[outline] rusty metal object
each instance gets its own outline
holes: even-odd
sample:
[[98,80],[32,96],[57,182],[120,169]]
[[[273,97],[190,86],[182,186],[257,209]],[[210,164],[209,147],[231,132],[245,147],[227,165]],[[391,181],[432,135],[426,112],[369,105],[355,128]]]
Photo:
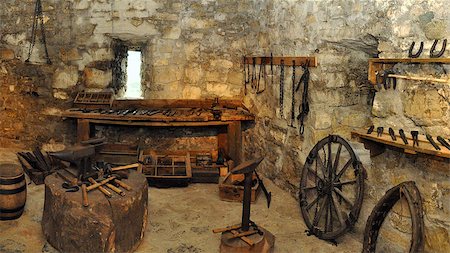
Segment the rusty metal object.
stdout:
[[430,58],[437,58],[441,57],[444,53],[446,49],[447,41],[447,39],[444,39],[443,42],[442,47],[440,51],[436,53],[435,51],[438,41],[439,40],[436,40],[434,41],[432,46],[430,50]]
[[398,201],[403,197],[406,199],[411,216],[412,226],[412,234],[409,252],[412,253],[423,252],[424,248],[424,226],[422,202],[420,193],[414,181],[406,181],[388,190],[384,196],[379,201],[373,209],[366,223],[366,226],[364,234],[363,248],[362,253],[374,253],[376,249],[376,245],[379,231],[383,223],[389,212]]
[[372,127],[371,125],[367,131],[367,134],[371,134],[372,133],[374,129],[374,125],[372,125]]
[[408,57],[413,58],[418,58],[422,52],[424,47],[424,43],[422,42],[420,42],[420,46],[418,51],[415,53],[413,53],[414,45],[415,47],[415,42],[413,41],[409,49],[408,56]]
[[417,131],[412,131],[409,133],[411,133],[413,140],[413,147],[418,146],[419,146],[418,136],[419,132]]
[[381,137],[383,134],[384,128],[382,127],[377,127],[377,137]]
[[399,131],[400,136],[404,143],[404,144],[408,144],[408,141],[404,133],[404,131],[405,130],[401,129]]
[[395,134],[394,130],[390,127],[389,126],[389,130],[388,130],[391,137],[393,141],[396,141],[397,139],[395,135]]
[[437,150],[441,150],[441,149],[433,139],[431,135],[427,134],[426,133],[426,137],[427,139],[433,147]]
[[450,150],[450,145],[443,137],[439,136],[438,135],[437,139],[441,144],[442,145],[445,147],[449,150]]
[[330,135],[317,143],[310,152],[302,171],[299,194],[301,213],[309,230],[309,234],[312,234],[323,240],[328,240],[332,241],[345,233],[353,227],[358,218],[363,200],[364,190],[364,180],[365,174],[361,163],[349,143],[339,136],[335,135]]

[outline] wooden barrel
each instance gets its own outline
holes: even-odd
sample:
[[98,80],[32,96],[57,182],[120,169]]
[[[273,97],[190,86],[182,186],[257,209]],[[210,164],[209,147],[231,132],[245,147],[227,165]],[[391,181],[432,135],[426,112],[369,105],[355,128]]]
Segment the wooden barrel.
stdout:
[[11,220],[19,218],[22,215],[26,201],[26,182],[24,174],[20,166],[12,164],[0,164],[0,220]]

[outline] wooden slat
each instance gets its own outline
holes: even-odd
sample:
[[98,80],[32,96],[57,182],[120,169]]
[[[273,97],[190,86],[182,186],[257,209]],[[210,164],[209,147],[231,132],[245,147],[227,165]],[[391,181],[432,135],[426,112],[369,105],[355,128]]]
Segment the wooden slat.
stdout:
[[[211,108],[215,101],[215,99],[128,99],[124,100],[114,100],[112,107],[118,109],[141,108],[150,109],[155,108],[202,108],[206,109]],[[246,109],[241,100],[225,99],[218,99],[219,105],[228,108],[238,108],[240,107]]]
[[[298,57],[294,57],[289,56],[285,57],[273,57],[273,65],[281,65],[281,60],[284,60],[284,65],[287,66],[293,66],[293,61],[295,61],[295,65],[298,66],[304,65],[308,60],[309,62],[309,67],[317,67],[317,59],[315,56],[309,57],[310,56]],[[245,63],[248,64],[252,65],[253,63],[253,58],[255,58],[256,65],[260,65],[263,63],[266,65],[270,65],[271,61],[271,57],[245,57]]]
[[408,145],[404,144],[400,136],[396,134],[397,141],[393,141],[387,131],[380,137],[377,137],[376,131],[372,132],[371,134],[367,134],[367,130],[356,130],[351,132],[353,136],[357,136],[363,139],[365,139],[402,149],[406,153],[413,154],[420,153],[437,156],[439,157],[450,158],[450,151],[441,145],[435,140],[437,144],[441,147],[441,150],[435,150],[434,148],[428,141],[424,135],[419,135],[419,146],[413,147],[413,141],[411,137],[409,139],[410,133],[404,132],[408,140]]

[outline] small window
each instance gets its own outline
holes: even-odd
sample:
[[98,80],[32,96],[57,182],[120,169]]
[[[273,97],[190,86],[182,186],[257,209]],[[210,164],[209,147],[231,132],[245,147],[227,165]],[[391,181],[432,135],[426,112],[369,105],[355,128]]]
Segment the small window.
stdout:
[[126,77],[127,75],[126,81],[124,98],[142,98],[141,79],[141,72],[142,56],[141,51],[129,50],[127,56],[127,62]]

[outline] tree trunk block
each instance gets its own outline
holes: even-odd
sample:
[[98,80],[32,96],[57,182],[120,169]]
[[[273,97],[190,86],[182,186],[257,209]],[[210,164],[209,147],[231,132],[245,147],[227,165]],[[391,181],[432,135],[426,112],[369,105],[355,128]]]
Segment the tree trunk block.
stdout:
[[45,199],[42,226],[45,237],[52,246],[62,252],[132,252],[137,248],[143,237],[147,221],[148,209],[148,185],[145,176],[134,171],[129,174],[129,178],[122,181],[132,187],[131,191],[124,190],[126,196],[121,196],[113,192],[113,198],[108,198],[96,188],[88,193],[89,207],[82,207],[82,191],[72,192],[67,192],[60,186],[64,181],[54,174],[46,177],[45,182]]

